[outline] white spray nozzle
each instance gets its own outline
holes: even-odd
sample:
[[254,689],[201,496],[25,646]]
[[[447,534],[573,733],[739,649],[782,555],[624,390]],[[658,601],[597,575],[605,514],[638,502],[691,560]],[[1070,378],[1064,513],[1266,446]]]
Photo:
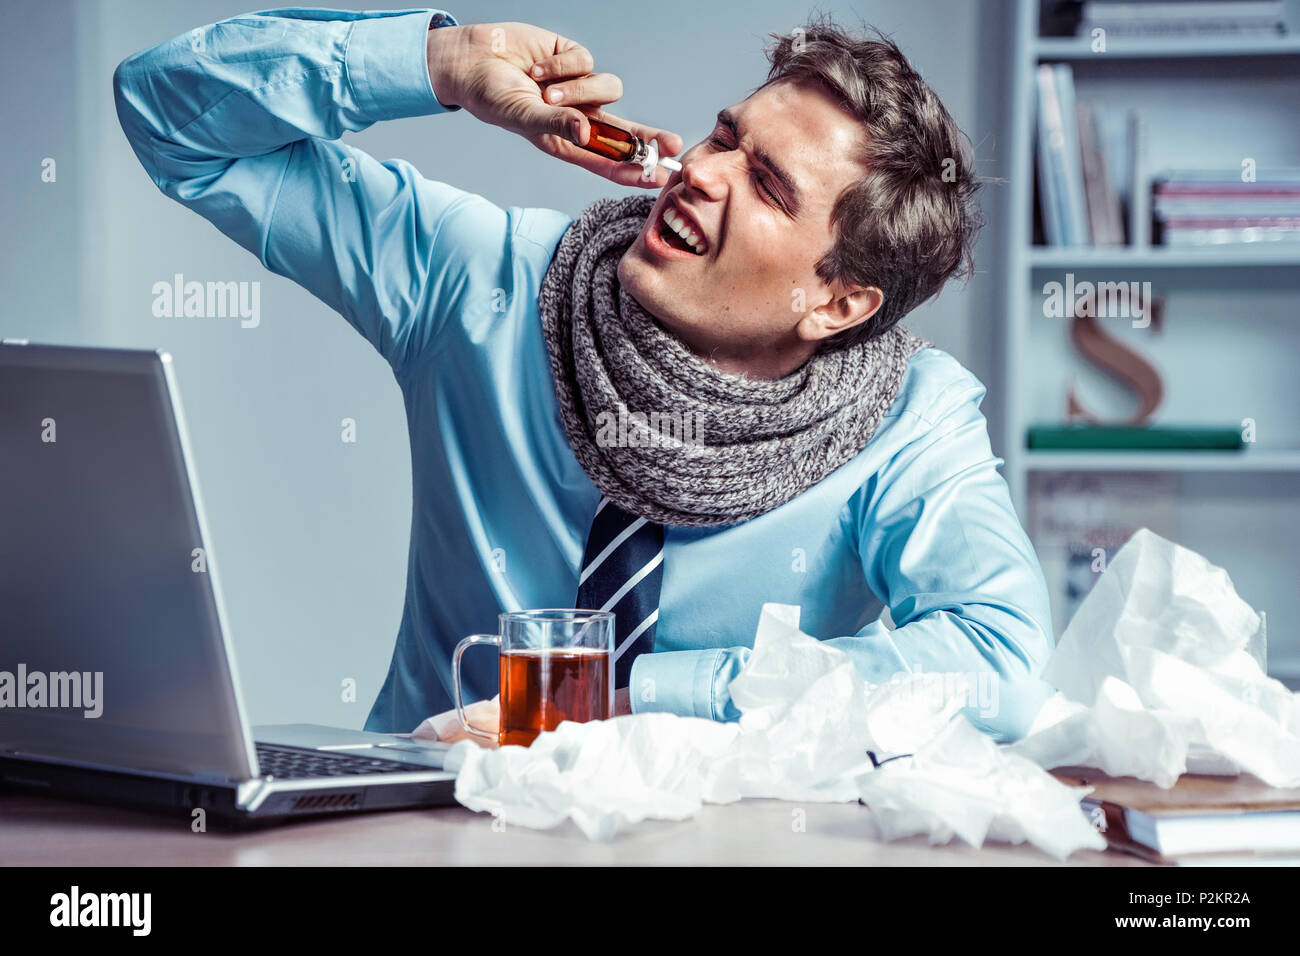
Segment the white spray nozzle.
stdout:
[[650,143],[645,158],[642,162],[642,177],[647,180],[653,179],[655,167],[661,165],[671,171],[681,171],[681,165],[678,161],[668,158],[660,158],[659,153],[658,139],[653,139]]

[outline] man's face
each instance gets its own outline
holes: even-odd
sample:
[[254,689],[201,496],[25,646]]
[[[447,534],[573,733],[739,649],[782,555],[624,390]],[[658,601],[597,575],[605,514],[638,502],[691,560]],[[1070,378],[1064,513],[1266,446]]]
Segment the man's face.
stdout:
[[[794,349],[814,338],[819,324],[804,317],[844,292],[825,286],[813,266],[833,245],[830,216],[835,200],[847,186],[866,172],[853,158],[865,134],[860,124],[819,86],[777,82],[725,111],[709,137],[682,155],[683,170],[670,177],[640,234],[619,263],[620,284],[650,313],[698,354],[742,366],[766,353]],[[665,212],[685,217],[704,248],[703,255],[686,247],[665,224]]]

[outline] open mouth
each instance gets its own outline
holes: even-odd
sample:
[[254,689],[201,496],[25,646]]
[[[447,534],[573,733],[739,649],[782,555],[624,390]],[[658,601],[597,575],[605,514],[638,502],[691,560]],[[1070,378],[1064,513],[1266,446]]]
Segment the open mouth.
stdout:
[[708,250],[707,241],[695,230],[686,218],[677,213],[671,204],[666,204],[661,217],[660,236],[669,247],[682,251],[687,251],[703,257]]

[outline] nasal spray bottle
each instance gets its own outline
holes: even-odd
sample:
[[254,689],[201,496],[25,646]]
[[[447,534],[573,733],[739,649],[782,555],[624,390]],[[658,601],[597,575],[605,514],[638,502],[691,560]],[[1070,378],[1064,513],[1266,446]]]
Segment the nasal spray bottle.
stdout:
[[661,165],[671,171],[681,171],[681,164],[673,159],[659,156],[659,147],[656,139],[646,142],[631,132],[607,123],[590,119],[590,137],[585,149],[609,159],[621,162],[642,165],[642,179],[649,180],[654,176],[655,167]]

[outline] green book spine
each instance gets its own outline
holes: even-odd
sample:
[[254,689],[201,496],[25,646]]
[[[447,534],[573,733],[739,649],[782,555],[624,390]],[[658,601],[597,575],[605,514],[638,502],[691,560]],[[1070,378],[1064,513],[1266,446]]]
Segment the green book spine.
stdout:
[[1033,425],[1028,429],[1027,448],[1037,450],[1240,450],[1244,447],[1240,431],[1237,427],[1203,427],[1096,425],[1081,424],[1077,425]]

